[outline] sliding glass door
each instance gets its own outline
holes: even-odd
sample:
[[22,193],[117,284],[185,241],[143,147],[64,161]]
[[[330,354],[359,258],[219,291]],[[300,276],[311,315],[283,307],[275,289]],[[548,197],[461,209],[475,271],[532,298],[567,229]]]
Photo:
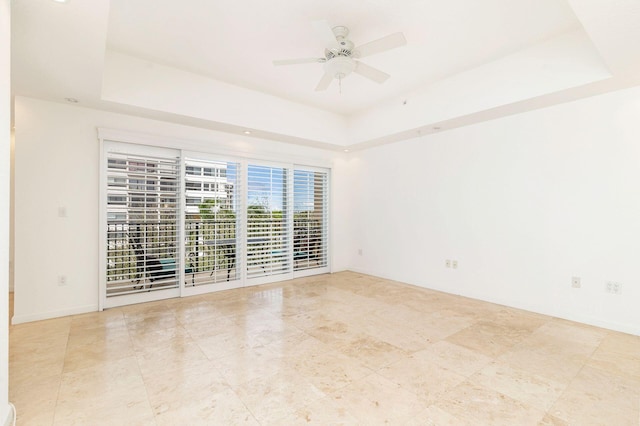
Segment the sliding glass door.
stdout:
[[294,216],[293,225],[293,256],[295,276],[302,276],[320,273],[329,272],[328,267],[328,174],[326,170],[296,167],[293,173],[293,212]]
[[110,145],[106,153],[106,169],[104,173],[106,200],[106,273],[105,294],[108,306],[118,305],[122,303],[133,303],[178,295],[180,262],[178,239],[179,231],[179,205],[180,165],[177,152],[170,150],[128,147]]
[[247,174],[247,207],[246,211],[247,223],[247,278],[254,283],[267,282],[287,278],[283,277],[273,277],[291,274],[292,270],[292,251],[290,197],[290,169],[284,167],[264,165],[249,164]]
[[101,307],[110,307],[290,279],[295,277],[329,272],[328,170],[284,164],[229,158],[199,153],[115,142],[103,141],[101,183],[101,217],[103,237],[101,245]]
[[216,285],[217,287],[230,288],[228,283],[237,284],[241,277],[239,257],[241,248],[239,226],[242,217],[238,195],[240,190],[239,183],[240,164],[236,162],[208,160],[189,156],[185,158],[185,212],[185,284],[186,288],[207,285]]

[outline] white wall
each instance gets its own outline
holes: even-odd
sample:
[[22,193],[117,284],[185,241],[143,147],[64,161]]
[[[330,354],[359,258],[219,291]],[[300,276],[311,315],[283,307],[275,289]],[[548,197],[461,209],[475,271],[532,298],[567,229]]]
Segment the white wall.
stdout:
[[10,162],[10,62],[10,0],[0,0],[0,424],[9,424],[11,414],[8,403],[8,319],[9,241]]
[[[332,210],[333,270],[351,269],[437,289],[639,334],[640,269],[636,257],[640,250],[640,191],[636,190],[640,181],[640,119],[640,88],[634,88],[347,155],[321,150],[233,136],[202,129],[20,97],[16,99],[16,320],[24,321],[96,309],[98,298],[97,274],[98,156],[96,126],[153,134],[180,141],[190,149],[215,150],[238,150],[257,156],[286,156],[332,162]],[[623,283],[621,297],[603,292],[607,280]],[[68,275],[68,286],[58,288],[55,278],[61,273]],[[458,270],[444,268],[444,259],[458,259]],[[581,289],[571,289],[571,276],[582,277]],[[68,218],[57,218],[57,208],[67,207]],[[40,248],[44,242],[56,249],[44,252]]]
[[105,57],[105,64],[101,96],[103,100],[186,116],[236,126],[318,142],[340,145],[348,144],[346,138],[347,122],[346,118],[338,114],[307,106],[271,95],[236,86],[182,70],[143,60],[117,52],[107,51]]
[[15,226],[15,216],[13,213],[13,207],[15,203],[15,190],[14,181],[15,177],[14,156],[15,139],[13,130],[11,131],[10,142],[10,190],[9,213],[10,218],[9,231],[9,292],[13,292],[14,288],[14,254],[15,238],[14,240],[15,232],[14,233]]
[[[163,144],[174,143],[176,147],[210,152],[231,150],[248,156],[290,159],[300,164],[325,164],[331,166],[335,159],[335,174],[340,175],[342,153],[230,135],[207,130],[22,97],[17,97],[15,103],[16,128],[15,133],[15,312],[14,323],[96,310],[98,306],[98,217],[99,146],[96,128],[101,127],[161,136],[157,140]],[[345,269],[344,255],[338,252],[333,255],[333,271]],[[334,240],[345,234],[343,222],[337,220],[332,231]],[[340,193],[342,189],[334,180],[333,191],[337,198],[345,198]],[[58,275],[67,275],[68,285],[57,286]],[[58,207],[66,207],[67,218],[58,217]],[[331,214],[336,217],[342,216],[333,209]],[[345,245],[338,243],[334,245],[339,249]]]
[[[640,127],[640,87],[625,90],[351,154],[349,161],[353,199],[352,241],[349,249],[352,269],[409,283],[633,333],[640,334]],[[622,283],[622,296],[605,293],[605,280]],[[582,277],[582,288],[571,289],[571,276]],[[459,261],[458,270],[445,268],[445,258]]]
[[351,117],[349,124],[349,130],[355,144],[412,129],[424,128],[434,123],[440,123],[497,108],[610,78],[612,76],[585,32],[579,29],[539,43],[525,49],[435,82],[419,90],[399,96],[394,100],[366,110]]

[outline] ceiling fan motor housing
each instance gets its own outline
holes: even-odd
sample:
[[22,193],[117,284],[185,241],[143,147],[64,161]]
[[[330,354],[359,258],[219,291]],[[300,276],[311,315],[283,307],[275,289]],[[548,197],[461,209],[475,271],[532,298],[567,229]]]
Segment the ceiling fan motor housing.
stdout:
[[342,56],[351,57],[355,46],[353,42],[347,38],[349,31],[348,27],[342,26],[335,26],[332,30],[336,38],[336,44],[325,49],[325,56],[327,60],[331,60],[335,57]]

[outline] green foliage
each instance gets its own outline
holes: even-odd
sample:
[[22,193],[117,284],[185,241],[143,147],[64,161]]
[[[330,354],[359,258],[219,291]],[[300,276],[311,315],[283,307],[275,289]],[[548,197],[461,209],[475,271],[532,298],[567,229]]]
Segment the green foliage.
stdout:
[[252,204],[247,207],[247,217],[250,219],[258,219],[265,218],[269,216],[269,212],[265,206],[261,205]]
[[236,216],[232,210],[219,207],[220,203],[219,200],[210,199],[205,201],[198,206],[199,214],[201,222],[201,230],[206,239],[225,238],[235,238]]

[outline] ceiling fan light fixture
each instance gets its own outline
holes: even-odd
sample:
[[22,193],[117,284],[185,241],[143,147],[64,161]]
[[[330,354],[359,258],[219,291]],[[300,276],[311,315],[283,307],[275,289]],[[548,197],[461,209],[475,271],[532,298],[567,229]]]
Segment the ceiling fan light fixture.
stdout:
[[354,60],[348,57],[338,56],[328,61],[324,64],[325,73],[329,74],[335,78],[343,78],[347,76],[353,72],[356,68],[356,64]]

